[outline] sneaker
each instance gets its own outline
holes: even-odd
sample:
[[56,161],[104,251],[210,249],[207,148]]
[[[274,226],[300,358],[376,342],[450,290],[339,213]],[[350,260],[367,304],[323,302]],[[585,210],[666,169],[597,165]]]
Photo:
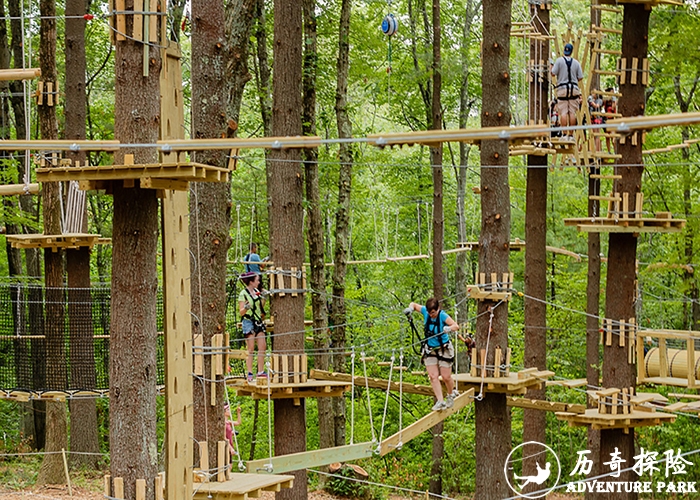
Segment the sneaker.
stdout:
[[248,372],[247,377],[247,381],[248,383],[252,383],[254,379],[252,372]]
[[454,400],[460,394],[456,388],[450,393],[450,395]]
[[448,409],[453,407],[454,405],[454,399],[452,395],[451,394],[447,396],[445,400],[445,408],[447,408]]
[[444,400],[440,400],[442,401],[437,401],[432,408],[432,411],[441,411],[447,408],[446,404]]
[[266,372],[264,371],[260,371],[262,372],[258,372],[257,377],[257,378],[261,378],[266,379],[268,376]]

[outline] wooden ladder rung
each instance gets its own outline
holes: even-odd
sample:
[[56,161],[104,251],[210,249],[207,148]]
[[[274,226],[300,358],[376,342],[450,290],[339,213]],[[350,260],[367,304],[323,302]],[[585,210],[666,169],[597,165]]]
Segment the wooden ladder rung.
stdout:
[[590,174],[590,178],[597,179],[621,179],[623,175],[607,174]]

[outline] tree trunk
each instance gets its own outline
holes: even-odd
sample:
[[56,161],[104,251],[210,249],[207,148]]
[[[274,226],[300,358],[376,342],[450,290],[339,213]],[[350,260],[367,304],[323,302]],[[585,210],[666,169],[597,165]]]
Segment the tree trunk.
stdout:
[[[336,212],[334,264],[332,280],[333,293],[330,322],[333,327],[332,342],[337,352],[342,353],[333,357],[333,369],[341,373],[346,371],[345,357],[343,353],[346,345],[346,332],[345,327],[346,319],[345,288],[347,265],[349,250],[350,214],[350,200],[352,180],[353,148],[351,144],[341,143],[339,147],[339,163],[338,196]],[[349,64],[350,36],[350,19],[352,8],[352,0],[342,0],[339,27],[339,47],[337,65],[336,97],[335,110],[339,138],[348,138],[352,136],[352,126],[347,109],[347,95]],[[335,446],[345,445],[346,427],[345,398],[333,399],[335,426]]]
[[[323,217],[320,204],[319,172],[317,163],[318,149],[303,150],[307,207],[307,238],[309,250],[310,270],[311,303],[313,316],[315,367],[321,370],[328,370],[330,363],[330,355],[328,351],[330,345],[325,288],[324,236],[323,227]],[[302,122],[304,135],[316,135],[316,104],[317,46],[317,35],[315,9],[316,0],[303,0],[304,27],[303,112]],[[335,446],[335,433],[331,398],[317,398],[319,434],[319,448],[328,448]],[[319,476],[322,483],[325,476]]]
[[[154,499],[154,479],[157,473],[158,455],[156,433],[156,349],[157,343],[156,310],[157,276],[156,257],[158,234],[158,203],[155,190],[123,187],[118,181],[113,183],[114,197],[112,270],[110,362],[110,434],[111,478],[124,478],[124,498],[135,498],[136,479],[146,479],[146,499]],[[148,54],[148,77],[143,74],[144,45],[129,38],[116,41],[115,68],[115,138],[124,144],[135,143],[152,143],[158,140],[160,127],[160,82],[161,56],[158,47],[150,47]],[[125,154],[134,154],[135,164],[158,162],[158,153],[152,149],[124,148],[115,154],[115,164],[123,162]],[[132,16],[126,16],[127,36],[132,34]],[[127,0],[125,9],[133,9],[133,1]]]
[[[68,299],[69,303],[71,384],[75,388],[94,389],[96,382],[94,355],[90,285],[90,250],[86,248],[67,250]],[[65,59],[70,62],[71,70],[66,72],[65,95],[65,139],[85,140],[86,136],[86,87],[85,20],[79,17],[87,13],[87,0],[66,0],[65,41]],[[96,468],[100,462],[96,404],[94,399],[70,400],[71,424],[71,451],[80,453],[70,455],[72,465]],[[84,165],[86,156],[83,151],[68,155],[72,160]],[[81,232],[87,232],[86,203],[82,203],[83,225]]]
[[[525,224],[525,234],[526,246],[525,250],[524,309],[525,326],[524,337],[524,366],[546,370],[546,340],[547,336],[546,305],[547,265],[546,240],[547,232],[547,156],[528,155]],[[538,123],[548,115],[549,91],[549,71],[547,65],[531,73],[529,108],[530,123]],[[535,441],[541,443],[546,443],[546,412],[529,409],[523,409],[523,442]],[[537,33],[549,34],[549,9],[541,9],[539,4],[530,4],[530,10],[533,26]],[[542,42],[533,38],[530,42],[530,58],[538,67],[541,54],[549,54],[549,40]],[[536,461],[523,461],[522,475],[537,475]],[[546,400],[544,384],[541,389],[528,389],[527,398]],[[539,451],[526,446],[523,450],[524,457]],[[539,488],[533,484],[525,492],[530,494]]]
[[[444,243],[443,171],[443,154],[442,143],[437,146],[430,148],[430,161],[432,168],[433,192],[433,218],[432,222],[433,238],[432,261],[433,295],[445,307],[443,303],[444,295],[443,249]],[[442,130],[441,96],[442,88],[441,43],[440,0],[432,0],[432,7],[433,56],[432,67],[431,126],[432,130]],[[442,495],[442,467],[444,451],[444,443],[443,434],[444,424],[442,421],[432,428],[432,461],[429,491],[437,495]]]
[[268,60],[266,21],[265,4],[265,0],[256,0],[255,9],[255,18],[256,22],[255,31],[257,63],[256,68],[256,79],[259,102],[264,133],[267,137],[272,135],[272,115],[270,91],[270,83],[271,73]]
[[[631,233],[611,233],[609,240],[606,292],[605,317],[613,320],[614,324],[635,317],[637,236]],[[629,61],[637,57],[641,62],[647,57],[649,12],[644,5],[632,4],[624,6],[622,45],[622,57]],[[614,192],[629,193],[630,200],[634,200],[641,187],[643,167],[641,139],[634,142],[629,137],[618,148],[621,166],[616,166],[615,173],[623,176],[615,181]],[[619,346],[616,334],[614,344],[603,348],[603,383],[605,387],[628,388],[636,386],[636,366],[627,362],[627,348]],[[600,464],[608,459],[617,447],[626,463],[634,463],[634,433],[632,428],[629,433],[618,430],[601,430]],[[633,86],[628,78],[620,88],[619,111],[624,118],[644,115],[645,99],[645,86],[639,82]],[[608,498],[631,499],[639,497],[636,493],[614,493]],[[634,481],[635,476],[631,470],[621,474],[620,481]]]
[[[192,35],[192,99],[200,105],[192,109],[193,137],[197,139],[216,138],[232,134],[236,127],[227,126],[227,111],[231,120],[237,121],[240,98],[245,84],[248,35],[252,18],[250,8],[252,1],[231,3],[229,10],[225,12],[223,0],[194,0],[191,7]],[[194,337],[201,336],[201,345],[211,348],[213,335],[225,333],[226,291],[226,259],[231,240],[229,233],[231,218],[231,183],[192,183],[191,187],[190,206],[190,245],[197,263],[192,267],[191,292],[192,309],[194,313],[192,333]],[[209,464],[218,464],[218,442],[224,439],[225,424],[223,407],[225,399],[223,377],[219,376],[216,382],[204,383],[196,377],[193,382],[193,416],[195,441],[208,443]],[[226,160],[224,151],[197,151],[193,157],[199,163],[225,167]],[[203,372],[205,380],[210,378],[213,356],[203,356]],[[210,406],[211,390],[215,391],[216,406]],[[228,109],[228,97],[237,104]],[[199,451],[195,445],[195,456]],[[246,40],[241,46],[241,38]],[[227,23],[219,22],[225,18]]]
[[[508,141],[481,141],[481,200],[482,220],[479,249],[479,272],[487,274],[496,273],[500,276],[509,270],[510,210],[510,193],[507,168],[509,155]],[[509,98],[509,69],[511,0],[492,0],[483,4],[482,105],[481,127],[496,126],[507,127],[510,123]],[[511,493],[503,474],[503,467],[511,447],[511,427],[510,412],[503,394],[487,393],[482,401],[476,403],[476,449],[475,499],[507,498]],[[492,301],[479,301],[478,306],[477,333],[477,345],[485,347],[488,342],[486,365],[493,366],[496,346],[504,350],[508,347],[507,317],[508,311],[507,303],[496,303]]]
[[[64,337],[64,313],[65,301],[63,286],[63,252],[47,248],[44,252],[46,293],[46,320],[45,324],[46,346],[47,387],[56,390],[65,389],[67,385],[66,360]],[[46,402],[46,418],[47,426],[45,451],[50,453],[44,456],[37,480],[37,484],[63,484],[65,480],[61,455],[53,453],[67,448],[68,441],[67,414],[65,402]],[[41,18],[40,29],[40,65],[43,82],[57,82],[56,65],[56,16],[55,2],[48,0],[41,0],[40,5]],[[42,197],[44,204],[44,234],[61,234],[60,217],[60,197],[58,183],[42,183]],[[55,107],[46,105],[48,100],[44,98],[44,105],[38,107],[39,122],[42,139],[47,140],[57,139],[58,135]]]
[[[477,10],[473,0],[468,0],[465,14],[461,45],[461,74],[460,89],[459,128],[466,128],[468,119],[472,104],[469,100],[468,78],[470,65],[469,52],[473,23]],[[471,146],[465,143],[459,143],[459,166],[456,172],[457,188],[457,203],[456,208],[458,225],[457,230],[458,242],[463,242],[467,240],[466,225],[466,194],[468,154]],[[455,290],[462,291],[466,288],[468,257],[466,252],[460,252],[456,254],[455,274]],[[456,309],[456,316],[455,320],[459,323],[468,318],[468,300],[459,300]]]
[[[299,150],[272,150],[269,155],[269,163],[267,172],[271,251],[275,267],[288,273],[294,268],[298,271],[302,270],[304,256],[303,227],[303,184]],[[301,112],[302,106],[302,3],[283,0],[274,0],[274,36],[272,133],[277,136],[293,136],[302,134]],[[288,294],[274,296],[273,308],[276,336],[273,349],[284,354],[304,353],[304,294]],[[305,400],[296,406],[292,399],[275,400],[274,409],[275,426],[274,430],[275,454],[280,455],[304,451],[306,446]],[[305,500],[307,496],[307,470],[295,471],[294,487],[277,492],[278,500]],[[287,276],[286,283],[292,283]],[[299,332],[292,335],[285,332]]]

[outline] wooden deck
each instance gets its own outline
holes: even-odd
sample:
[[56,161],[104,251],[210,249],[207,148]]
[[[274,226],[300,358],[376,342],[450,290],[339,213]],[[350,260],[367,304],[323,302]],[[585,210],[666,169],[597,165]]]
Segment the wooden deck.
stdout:
[[294,476],[286,475],[231,473],[229,481],[221,482],[197,483],[194,488],[193,497],[196,500],[222,499],[233,500],[246,500],[249,498],[259,498],[263,491],[277,492],[283,489],[287,489],[292,488],[293,484]]
[[651,232],[668,233],[679,232],[686,226],[686,220],[682,219],[662,218],[622,218],[600,217],[588,217],[584,218],[572,218],[564,219],[565,226],[575,226],[581,232],[589,232],[600,233],[604,232],[615,233],[634,233]]
[[6,235],[7,240],[13,248],[25,249],[28,248],[50,248],[57,252],[60,249],[75,249],[83,247],[93,248],[95,244],[99,244],[101,239],[100,235],[94,234],[70,233],[71,234],[54,235],[32,234]]
[[249,383],[243,379],[227,379],[227,384],[236,389],[237,396],[250,396],[254,399],[262,399],[264,400],[268,398],[268,389],[270,399],[295,399],[325,397],[337,397],[341,396],[346,392],[350,391],[351,387],[350,383],[338,381],[309,379],[303,382],[295,383],[265,383],[261,381],[258,383]]
[[70,167],[53,167],[37,169],[37,180],[41,182],[78,181],[82,190],[109,189],[111,182],[123,180],[125,187],[134,187],[137,179],[141,188],[158,189],[188,190],[188,182],[226,182],[229,178],[229,169],[191,162],[181,162],[146,164],[132,164],[127,163],[122,165]]
[[656,426],[665,423],[673,423],[677,417],[673,414],[650,411],[632,410],[631,412],[623,414],[601,414],[597,408],[593,408],[587,410],[581,414],[570,412],[555,412],[556,418],[569,422],[570,427],[590,425],[593,429],[603,430],[614,429],[627,429],[637,427]]
[[512,372],[505,376],[496,377],[490,376],[483,377],[478,375],[466,374],[459,374],[453,375],[453,379],[458,383],[460,388],[467,386],[473,388],[478,392],[483,384],[484,392],[502,393],[509,394],[525,394],[528,388],[533,387],[539,387],[545,383],[546,379],[554,375],[554,372],[548,371],[542,371],[534,369],[527,369],[520,372]]

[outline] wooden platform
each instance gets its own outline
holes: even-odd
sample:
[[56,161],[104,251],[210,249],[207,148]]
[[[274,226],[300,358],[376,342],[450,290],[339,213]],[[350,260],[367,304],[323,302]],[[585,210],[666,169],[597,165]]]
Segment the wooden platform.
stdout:
[[230,473],[230,479],[224,482],[219,482],[199,483],[194,487],[193,496],[195,500],[225,499],[232,500],[246,500],[249,498],[259,498],[263,491],[277,492],[283,489],[287,489],[292,488],[293,484],[294,476],[286,475],[256,474]]
[[[296,383],[269,383],[270,399],[295,399],[325,397],[338,397],[351,390],[351,384],[337,381],[308,379],[304,382]],[[268,384],[264,383],[258,384],[239,379],[228,379],[226,384],[232,387],[237,391],[237,396],[250,396],[254,399],[260,399],[264,400],[268,398]]]
[[630,233],[653,232],[666,233],[679,232],[686,226],[686,220],[682,219],[664,218],[629,218],[589,217],[587,218],[572,218],[564,219],[565,226],[575,226],[581,232],[589,232],[600,233],[604,232],[615,233]]
[[681,6],[685,4],[680,0],[599,0],[600,4],[614,5],[623,4],[636,4],[647,5],[651,7],[660,5],[664,4],[669,5]]
[[665,423],[672,423],[677,419],[675,415],[667,413],[662,413],[654,411],[646,411],[634,410],[625,414],[601,414],[596,407],[588,410],[581,414],[570,412],[556,412],[555,414],[558,419],[567,421],[571,427],[580,426],[586,426],[590,425],[593,429],[603,430],[610,429],[627,429],[636,427],[655,426]]
[[507,399],[507,405],[513,407],[532,409],[543,411],[556,412],[566,412],[580,414],[584,413],[586,409],[586,406],[582,404],[578,404],[558,402],[509,396]]
[[520,372],[511,372],[508,376],[492,377],[482,377],[477,375],[467,374],[456,374],[451,377],[458,383],[460,388],[465,386],[473,388],[479,392],[482,383],[485,392],[512,394],[525,394],[528,388],[535,387],[540,387],[545,383],[546,379],[554,375],[554,372],[548,371],[542,371],[534,369],[527,369]]
[[84,190],[109,189],[111,182],[123,180],[125,187],[134,187],[137,179],[141,188],[156,189],[188,190],[188,182],[226,182],[229,178],[229,169],[191,162],[180,162],[149,164],[131,164],[127,163],[122,165],[69,167],[53,167],[37,169],[37,180],[41,182],[50,182],[75,180],[79,182],[80,188]]
[[70,233],[72,234],[54,235],[32,234],[10,235],[5,236],[13,248],[25,249],[26,248],[50,248],[54,251],[61,249],[75,249],[83,247],[91,248],[100,242],[100,235],[93,234]]

